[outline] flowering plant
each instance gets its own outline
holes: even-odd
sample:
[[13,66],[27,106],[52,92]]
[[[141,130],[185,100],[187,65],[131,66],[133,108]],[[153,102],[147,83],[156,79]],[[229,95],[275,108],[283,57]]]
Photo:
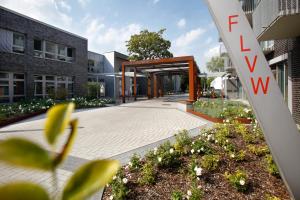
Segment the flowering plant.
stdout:
[[248,190],[248,180],[246,172],[245,172],[241,170],[237,170],[235,173],[231,174],[227,172],[225,172],[225,178],[228,179],[229,183],[239,191],[242,192],[244,192]]

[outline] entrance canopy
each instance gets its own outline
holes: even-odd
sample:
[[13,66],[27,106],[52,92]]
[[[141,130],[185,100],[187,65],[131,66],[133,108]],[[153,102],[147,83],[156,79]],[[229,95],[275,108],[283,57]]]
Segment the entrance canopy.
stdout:
[[180,57],[157,59],[151,60],[134,61],[122,62],[122,96],[124,104],[125,102],[125,77],[127,72],[133,69],[134,73],[134,96],[136,100],[137,89],[136,86],[136,81],[137,73],[141,74],[141,73],[146,75],[148,79],[148,96],[149,98],[162,96],[163,90],[163,85],[162,76],[167,75],[165,74],[178,75],[188,73],[189,77],[189,101],[195,101],[197,98],[196,93],[198,84],[197,83],[197,77],[200,72],[195,61],[193,56],[186,56]]

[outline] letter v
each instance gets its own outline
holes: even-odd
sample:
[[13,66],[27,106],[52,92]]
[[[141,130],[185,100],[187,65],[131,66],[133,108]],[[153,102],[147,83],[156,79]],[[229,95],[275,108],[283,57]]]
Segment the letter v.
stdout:
[[249,56],[245,56],[245,59],[247,63],[249,69],[251,73],[254,72],[257,60],[257,55],[255,55],[254,60],[252,64],[252,66],[248,57]]

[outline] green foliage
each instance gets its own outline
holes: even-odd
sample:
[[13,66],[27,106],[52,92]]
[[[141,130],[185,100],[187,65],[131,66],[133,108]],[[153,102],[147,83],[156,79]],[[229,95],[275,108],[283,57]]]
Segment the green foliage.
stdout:
[[50,156],[48,152],[37,144],[27,140],[19,138],[11,138],[0,142],[0,160],[9,164],[15,165],[21,167],[31,168],[43,170],[51,170],[53,166],[51,157]]
[[210,61],[206,63],[206,65],[207,69],[211,72],[223,72],[224,70],[224,58],[217,56],[213,57],[212,57]]
[[219,165],[220,157],[219,155],[204,155],[201,160],[201,167],[206,170],[211,171],[212,171],[216,170]]
[[278,177],[280,176],[279,171],[271,155],[266,155],[265,157],[266,167],[267,171],[272,175]]
[[11,183],[4,185],[0,187],[0,191],[1,199],[6,200],[20,200],[24,199],[33,200],[48,200],[50,199],[47,193],[43,188],[38,185],[32,183],[26,182],[19,182],[17,183]]
[[246,125],[238,123],[236,123],[235,126],[235,131],[236,133],[241,135],[243,139],[246,143],[251,144],[256,143],[256,135],[249,131],[248,127]]
[[255,155],[260,157],[270,153],[269,149],[267,145],[262,146],[254,145],[248,145],[247,147],[249,151]]
[[268,194],[267,194],[265,198],[265,200],[281,200],[281,199],[275,196]]
[[105,186],[116,173],[119,167],[118,161],[108,160],[96,160],[88,163],[80,167],[71,177],[68,181],[63,191],[63,195],[62,199],[65,200],[85,199],[101,188]]
[[197,174],[197,168],[199,171],[199,167],[197,166],[200,166],[196,158],[194,156],[193,158],[189,164],[188,167],[189,167],[188,170],[189,175],[193,181],[194,180],[199,176],[202,175],[202,170],[200,167],[201,174]]
[[89,98],[93,98],[95,99],[100,97],[100,87],[101,89],[100,83],[96,82],[88,82],[87,84],[87,88],[88,96]]
[[214,152],[210,145],[209,144],[209,143],[201,139],[197,140],[196,139],[193,143],[192,141],[192,150],[193,148],[195,152],[199,154],[207,154],[205,155],[212,154]]
[[65,129],[66,129],[69,124],[71,116],[71,114],[73,111],[75,106],[72,102],[68,104],[61,104],[51,108],[47,113],[47,119],[45,125],[45,132],[47,140],[49,144],[54,145],[59,135],[61,135]]
[[246,159],[246,152],[247,151],[241,150],[236,153],[234,152],[230,152],[229,154],[231,159],[232,159],[238,162],[245,161]]
[[141,164],[141,158],[138,154],[134,154],[131,158],[129,164],[129,169],[132,171],[138,170],[140,169],[142,165]]
[[[55,151],[55,144],[58,138],[70,124],[71,129],[65,144],[63,146],[62,150],[56,155],[50,156],[47,150],[44,149],[40,146],[28,140],[19,138],[11,138],[0,142],[0,161],[22,167],[26,167],[38,169],[47,170],[53,173],[53,183],[57,182],[55,174],[57,166],[66,158],[74,142],[78,126],[78,120],[76,119],[71,121],[71,114],[74,108],[74,104],[72,103],[58,105],[48,110],[45,129],[45,133],[48,144],[52,145],[53,150]],[[84,199],[90,196],[106,184],[117,171],[119,167],[118,161],[108,160],[96,160],[88,163],[79,168],[71,177],[63,190],[63,195],[52,194],[55,199],[59,196],[64,200],[70,199],[75,200]],[[31,183],[11,183],[0,187],[0,197],[6,199],[49,199],[47,192],[40,187]],[[54,191],[59,190],[56,187]]]
[[172,53],[168,50],[171,46],[171,42],[163,38],[163,34],[166,29],[162,29],[157,32],[149,32],[148,30],[144,30],[137,34],[131,36],[130,40],[126,42],[126,46],[129,54],[129,60],[145,60],[162,58],[166,58],[173,57]]
[[248,178],[246,172],[245,172],[241,170],[237,170],[235,173],[231,174],[227,172],[225,172],[225,178],[228,179],[229,183],[240,192],[245,192],[247,191],[249,186],[248,182]]
[[112,191],[112,193],[113,199],[120,200],[126,199],[127,196],[129,192],[128,186],[127,188],[126,183],[124,183],[124,179],[126,178],[120,169],[117,174],[113,179],[111,183]]
[[176,167],[178,166],[180,162],[179,157],[180,157],[180,153],[179,152],[174,150],[173,146],[171,145],[169,141],[167,141],[158,148],[157,153],[157,163],[159,167],[167,168],[171,168]]
[[171,196],[171,200],[183,200],[184,199],[183,194],[181,191],[173,191]]
[[201,188],[199,188],[195,185],[194,184],[188,192],[188,196],[189,198],[187,199],[192,200],[201,200],[203,197],[204,192],[203,191]]
[[139,178],[139,183],[143,185],[151,185],[155,183],[156,179],[156,172],[154,166],[152,162],[147,162],[143,165],[142,169],[141,174],[140,180]]
[[182,130],[184,131],[181,131],[177,134],[175,136],[176,141],[174,145],[175,149],[181,153],[182,154],[186,154],[190,151],[192,142],[192,138],[189,135],[187,130]]

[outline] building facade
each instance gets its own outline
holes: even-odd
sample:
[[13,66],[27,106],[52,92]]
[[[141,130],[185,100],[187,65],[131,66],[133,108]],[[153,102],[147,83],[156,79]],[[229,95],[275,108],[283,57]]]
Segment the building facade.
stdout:
[[59,29],[4,8],[0,6],[0,103],[7,102],[11,102],[26,98],[42,98],[54,96],[58,97],[65,95],[69,97],[76,96],[84,96],[86,90],[84,86],[87,82],[87,39]]
[[262,49],[281,90],[285,100],[297,124],[300,124],[300,0],[240,0],[240,1],[252,27],[254,32],[261,44]]

